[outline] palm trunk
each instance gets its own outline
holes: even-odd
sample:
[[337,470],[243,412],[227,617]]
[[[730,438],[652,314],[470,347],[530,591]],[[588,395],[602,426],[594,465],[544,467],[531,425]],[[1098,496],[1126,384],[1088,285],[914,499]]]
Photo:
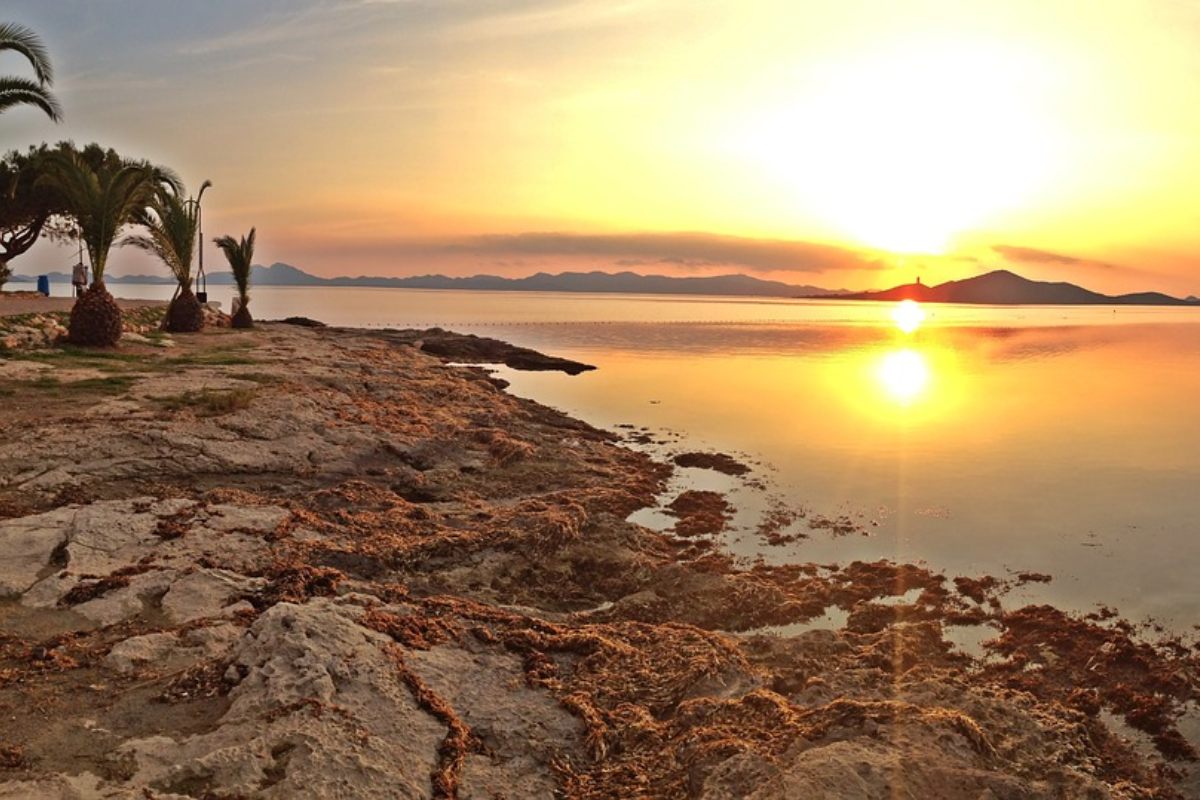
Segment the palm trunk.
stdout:
[[239,307],[232,317],[231,322],[232,327],[237,328],[252,328],[254,325],[253,319],[249,311],[248,306],[249,300],[248,293],[239,293],[238,303]]
[[68,338],[72,343],[91,346],[108,347],[116,344],[122,334],[122,317],[120,309],[115,300],[101,281],[95,281],[87,291],[76,302],[70,314]]

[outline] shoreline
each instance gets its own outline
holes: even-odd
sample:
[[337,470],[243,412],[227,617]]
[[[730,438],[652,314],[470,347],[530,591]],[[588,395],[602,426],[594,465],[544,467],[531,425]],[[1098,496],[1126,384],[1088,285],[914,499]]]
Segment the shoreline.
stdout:
[[[1191,746],[1175,726],[1186,704],[1196,702],[1197,656],[1180,642],[1147,643],[1113,615],[1074,618],[1048,607],[1005,609],[1006,582],[985,576],[953,577],[890,562],[738,568],[703,537],[657,533],[624,520],[661,494],[672,467],[619,446],[612,434],[501,390],[481,368],[452,368],[407,341],[369,329],[312,329],[270,324],[246,333],[217,329],[160,347],[138,341],[115,352],[29,351],[0,362],[0,384],[12,409],[0,429],[0,538],[11,556],[0,556],[0,711],[16,721],[0,737],[0,796],[141,796],[143,788],[166,795],[330,796],[350,786],[356,796],[676,797],[888,796],[894,788],[934,797],[1169,796],[1196,791],[1195,777],[1171,778],[1109,731],[1103,713],[1122,715],[1184,769]],[[998,628],[986,662],[956,651],[943,638],[952,624]],[[846,611],[845,627],[779,638],[745,632],[820,618],[831,609]],[[712,497],[697,505],[712,523]]]

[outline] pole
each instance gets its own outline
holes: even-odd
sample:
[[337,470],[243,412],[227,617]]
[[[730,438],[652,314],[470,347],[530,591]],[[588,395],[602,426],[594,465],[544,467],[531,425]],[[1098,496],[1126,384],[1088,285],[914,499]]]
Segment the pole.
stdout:
[[[81,226],[77,222],[77,228],[76,232],[78,245],[78,262],[81,266],[84,264],[82,234]],[[79,290],[77,288],[74,292],[75,296],[79,296]],[[85,284],[90,284],[90,281],[86,280],[86,272],[85,274]]]
[[197,229],[199,240],[198,248],[199,258],[198,275],[199,295],[198,299],[203,303],[207,303],[207,282],[203,259],[204,245],[202,222],[202,198],[206,189],[212,186],[212,181],[204,180],[194,201],[196,205]]

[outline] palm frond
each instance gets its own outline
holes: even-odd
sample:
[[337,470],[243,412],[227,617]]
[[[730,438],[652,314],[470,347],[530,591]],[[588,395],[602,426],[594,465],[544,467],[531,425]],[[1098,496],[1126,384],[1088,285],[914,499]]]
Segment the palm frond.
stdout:
[[57,151],[47,156],[44,175],[38,181],[56,187],[65,206],[78,226],[81,238],[89,254],[95,281],[101,283],[110,250],[121,229],[133,221],[151,198],[155,185],[153,172],[141,164],[124,162],[102,164],[99,168],[91,166],[80,154],[69,151]]
[[177,172],[171,168],[159,165],[151,165],[145,161],[145,166],[152,171],[155,182],[170,189],[175,195],[183,195],[185,191],[183,181]]
[[25,57],[31,65],[40,84],[49,86],[53,81],[53,70],[48,51],[41,39],[34,31],[22,25],[11,23],[0,23],[0,51],[11,50]]
[[32,105],[38,107],[54,121],[59,122],[62,117],[62,109],[57,99],[40,84],[34,81],[22,78],[9,76],[0,76],[0,112],[12,107],[23,105]]
[[168,268],[183,288],[189,288],[192,282],[192,264],[197,242],[199,207],[197,201],[184,197],[181,185],[178,192],[173,184],[162,182],[162,170],[155,168],[152,172],[159,183],[146,205],[136,210],[132,218],[133,223],[142,227],[143,233],[126,237],[119,243],[123,246],[133,246],[156,255]]
[[214,242],[218,248],[222,250],[231,269],[239,292],[239,296],[244,304],[248,301],[249,297],[248,291],[250,274],[254,253],[256,237],[256,229],[252,228],[247,235],[238,240],[228,235],[216,238]]

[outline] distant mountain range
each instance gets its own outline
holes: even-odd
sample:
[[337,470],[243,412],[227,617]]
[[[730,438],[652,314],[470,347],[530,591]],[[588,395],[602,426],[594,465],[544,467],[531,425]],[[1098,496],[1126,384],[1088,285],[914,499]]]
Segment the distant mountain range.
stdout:
[[932,286],[919,283],[905,284],[887,290],[835,295],[839,299],[877,301],[896,301],[908,299],[921,302],[1006,305],[1200,305],[1200,299],[1193,296],[1182,299],[1155,292],[1145,292],[1117,295],[1103,295],[1066,282],[1046,282],[1030,280],[1007,270],[996,270],[979,276]]
[[[712,295],[789,298],[827,298],[874,301],[916,300],[921,302],[1014,305],[1200,305],[1200,298],[1181,299],[1152,291],[1111,296],[1097,293],[1069,283],[1033,281],[1006,270],[999,270],[966,279],[931,286],[920,283],[907,284],[880,291],[850,292],[759,279],[741,274],[705,277],[676,277],[619,272],[568,272],[553,274],[541,272],[521,279],[487,275],[460,277],[432,275],[401,277],[362,276],[325,278],[316,276],[284,263],[252,266],[251,286],[307,286],[395,288],[455,290],[526,291],[672,295]],[[161,275],[108,276],[107,283],[171,285],[175,282],[171,276]],[[213,286],[233,285],[233,275],[227,271],[209,274],[208,281]],[[70,282],[70,274],[52,271],[49,275],[51,282]],[[12,275],[12,282],[33,283],[37,278],[25,275]]]
[[[814,286],[789,284],[741,275],[702,277],[675,277],[656,275],[641,275],[631,272],[607,273],[598,271],[590,272],[539,273],[523,278],[508,278],[490,275],[455,277],[436,275],[401,277],[362,276],[325,278],[313,275],[285,263],[276,263],[269,266],[253,265],[251,276],[251,286],[325,286],[399,288],[416,289],[571,292],[636,294],[664,294],[787,297],[831,295],[836,291]],[[105,277],[109,284],[174,284],[174,278],[164,275],[110,276]],[[208,274],[208,282],[213,285],[231,285],[234,277],[228,271]],[[70,274],[52,271],[49,275],[52,282],[70,282]],[[34,276],[14,275],[11,281],[29,283],[36,281]]]

